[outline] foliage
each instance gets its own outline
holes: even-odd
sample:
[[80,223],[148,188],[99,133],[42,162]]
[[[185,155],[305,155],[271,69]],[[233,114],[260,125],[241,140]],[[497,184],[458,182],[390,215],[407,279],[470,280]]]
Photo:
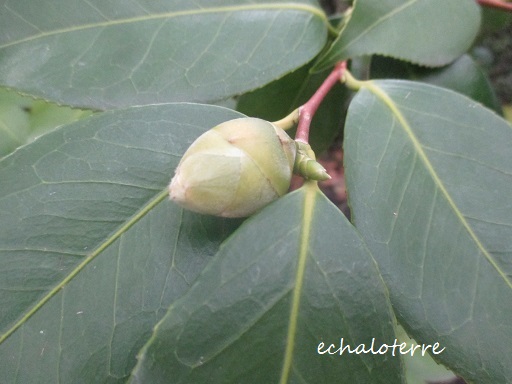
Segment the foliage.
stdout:
[[[473,0],[391,1],[357,0],[343,17],[329,19],[314,0],[278,1],[243,0],[88,1],[84,2],[26,0],[4,3],[0,15],[0,98],[0,235],[0,383],[160,383],[399,383],[432,378],[448,375],[433,372],[431,358],[415,356],[414,362],[398,353],[320,353],[340,347],[341,340],[353,347],[410,342],[401,327],[418,343],[445,348],[431,357],[471,383],[507,383],[512,375],[512,169],[512,132],[479,65],[468,54],[480,28],[480,9]],[[275,201],[246,220],[217,218],[185,211],[167,199],[167,186],[184,152],[199,135],[221,122],[246,115],[275,120],[304,104],[338,61],[351,59],[351,72],[362,79],[365,73],[380,80],[362,81],[351,78],[331,91],[314,118],[310,143],[318,154],[343,130],[344,160],[352,223],[311,182]]]

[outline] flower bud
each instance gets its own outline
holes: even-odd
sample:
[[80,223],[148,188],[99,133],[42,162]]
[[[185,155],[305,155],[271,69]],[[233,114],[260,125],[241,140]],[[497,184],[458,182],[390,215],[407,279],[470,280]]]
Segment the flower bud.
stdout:
[[185,208],[201,213],[225,217],[243,217],[248,216],[287,192],[289,188],[295,159],[296,149],[295,143],[283,130],[264,120],[253,118],[239,118],[222,123],[206,132],[196,139],[185,153],[178,166],[169,187],[170,198]]
[[297,148],[297,152],[294,167],[294,173],[303,177],[306,179],[320,181],[331,179],[323,166],[315,160],[315,155],[309,144],[300,141],[296,141]]

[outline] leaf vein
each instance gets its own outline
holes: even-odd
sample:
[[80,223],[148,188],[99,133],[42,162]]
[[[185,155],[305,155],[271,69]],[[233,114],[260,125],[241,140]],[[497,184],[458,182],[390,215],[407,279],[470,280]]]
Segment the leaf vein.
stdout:
[[435,185],[443,196],[463,227],[471,238],[479,251],[492,266],[505,283],[512,289],[512,280],[507,276],[493,256],[485,248],[483,244],[458,208],[435,169],[424,150],[419,140],[416,136],[412,128],[394,101],[386,92],[372,81],[361,82],[361,86],[367,89],[382,101],[391,111],[397,118],[405,132],[409,138],[415,150],[425,167],[427,172],[432,178]]
[[343,50],[346,50],[364,36],[366,35],[374,29],[379,25],[387,20],[393,16],[413,5],[419,0],[411,0],[405,3],[380,17],[375,22],[371,24],[365,29],[355,38],[346,45]]
[[[223,6],[207,8],[185,10],[179,11],[164,12],[160,14],[155,14],[93,23],[53,30],[54,31],[41,32],[40,34],[23,38],[1,45],[0,49],[26,42],[46,37],[53,36],[60,34],[74,32],[88,29],[110,27],[112,26],[154,20],[165,19],[205,14],[228,13],[243,11],[280,10],[298,11],[312,14],[322,19],[326,26],[330,25],[324,11],[314,6],[300,3],[287,2],[289,3],[272,4],[274,3],[251,4],[232,6]],[[38,27],[34,26],[23,19],[26,22],[38,30],[40,30]]]
[[0,336],[0,344],[2,343],[28,320],[51,299],[58,293],[72,280],[93,260],[120,237],[130,228],[162,201],[167,197],[168,193],[166,189],[158,194],[108,237],[87,257],[78,265],[58,284],[28,310],[13,326]]

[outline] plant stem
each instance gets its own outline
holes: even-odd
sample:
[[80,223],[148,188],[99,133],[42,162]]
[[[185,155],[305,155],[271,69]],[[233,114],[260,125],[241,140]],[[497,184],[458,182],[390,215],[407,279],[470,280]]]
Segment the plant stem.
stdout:
[[299,120],[299,109],[297,108],[287,116],[278,121],[272,122],[272,124],[284,130],[286,130],[290,129],[296,125],[294,124],[297,124]]
[[311,122],[319,106],[327,94],[337,82],[342,79],[346,68],[346,62],[344,61],[337,64],[333,70],[311,98],[303,105],[299,109],[299,121],[296,133],[295,140],[307,143],[309,142],[309,134]]
[[479,5],[500,10],[509,11],[507,12],[512,12],[512,5],[511,3],[507,3],[503,1],[497,0],[476,0]]

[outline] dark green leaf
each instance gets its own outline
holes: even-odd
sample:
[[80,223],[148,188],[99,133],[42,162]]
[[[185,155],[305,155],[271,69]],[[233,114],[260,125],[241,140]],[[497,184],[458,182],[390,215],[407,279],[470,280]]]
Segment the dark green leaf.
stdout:
[[324,54],[314,68],[320,70],[332,66],[339,61],[364,55],[380,54],[428,66],[439,66],[447,64],[457,58],[469,48],[478,31],[480,22],[480,14],[479,9],[474,0],[390,0],[386,1],[364,0],[356,0],[350,20],[328,52]]
[[[329,74],[330,70],[312,75],[308,72],[312,65],[306,65],[298,70],[262,88],[240,97],[236,109],[249,116],[256,116],[271,121],[279,120],[306,102],[315,92]],[[342,119],[346,111],[346,102],[348,95],[347,89],[340,84],[333,88],[323,101],[313,119],[310,136],[310,143],[318,155],[332,144],[334,138],[342,135]],[[293,138],[294,130],[288,132]]]
[[499,9],[494,9],[486,7],[482,9],[482,20],[481,35],[488,33],[496,32],[501,30],[505,28],[512,23],[512,15]]
[[375,57],[372,59],[371,72],[371,78],[394,78],[421,81],[451,89],[472,98],[501,114],[501,109],[491,83],[487,75],[473,59],[468,55],[463,55],[453,63],[443,68],[427,68],[393,59],[381,57]]
[[46,0],[25,0],[6,3],[0,16],[0,83],[34,95],[70,105],[102,109],[171,101],[211,101],[221,99],[259,87],[308,62],[324,47],[327,35],[327,18],[314,1],[304,0],[292,3],[284,1],[217,1],[203,0],[187,2],[183,1],[135,2],[120,0],[106,2],[101,0],[82,2],[63,0],[52,1],[51,6]]
[[0,161],[0,344],[0,383],[64,382],[68,383],[123,382],[135,363],[135,355],[171,302],[188,288],[223,239],[228,235],[238,222],[186,213],[166,199],[166,186],[183,152],[199,134],[220,122],[241,115],[223,108],[188,104],[169,104],[108,112],[61,128],[40,138]]
[[512,374],[510,359],[512,352],[512,187],[512,127],[498,116],[470,99],[448,90],[423,84],[400,81],[376,81],[365,84],[350,106],[345,129],[345,163],[348,190],[355,224],[366,240],[382,271],[400,321],[415,340],[424,343],[438,342],[447,350],[434,357],[471,382],[486,383],[508,383]]
[[235,383],[401,383],[401,358],[375,354],[317,354],[319,343],[325,343],[324,350],[331,344],[340,345],[340,338],[354,347],[363,342],[369,348],[372,338],[376,338],[376,345],[394,342],[394,319],[388,303],[387,294],[374,262],[356,232],[340,211],[321,194],[315,184],[307,184],[303,188],[280,199],[246,221],[232,237],[222,245],[218,253],[188,292],[171,306],[170,311],[155,329],[155,333],[139,357],[139,362],[133,374],[133,383]]

